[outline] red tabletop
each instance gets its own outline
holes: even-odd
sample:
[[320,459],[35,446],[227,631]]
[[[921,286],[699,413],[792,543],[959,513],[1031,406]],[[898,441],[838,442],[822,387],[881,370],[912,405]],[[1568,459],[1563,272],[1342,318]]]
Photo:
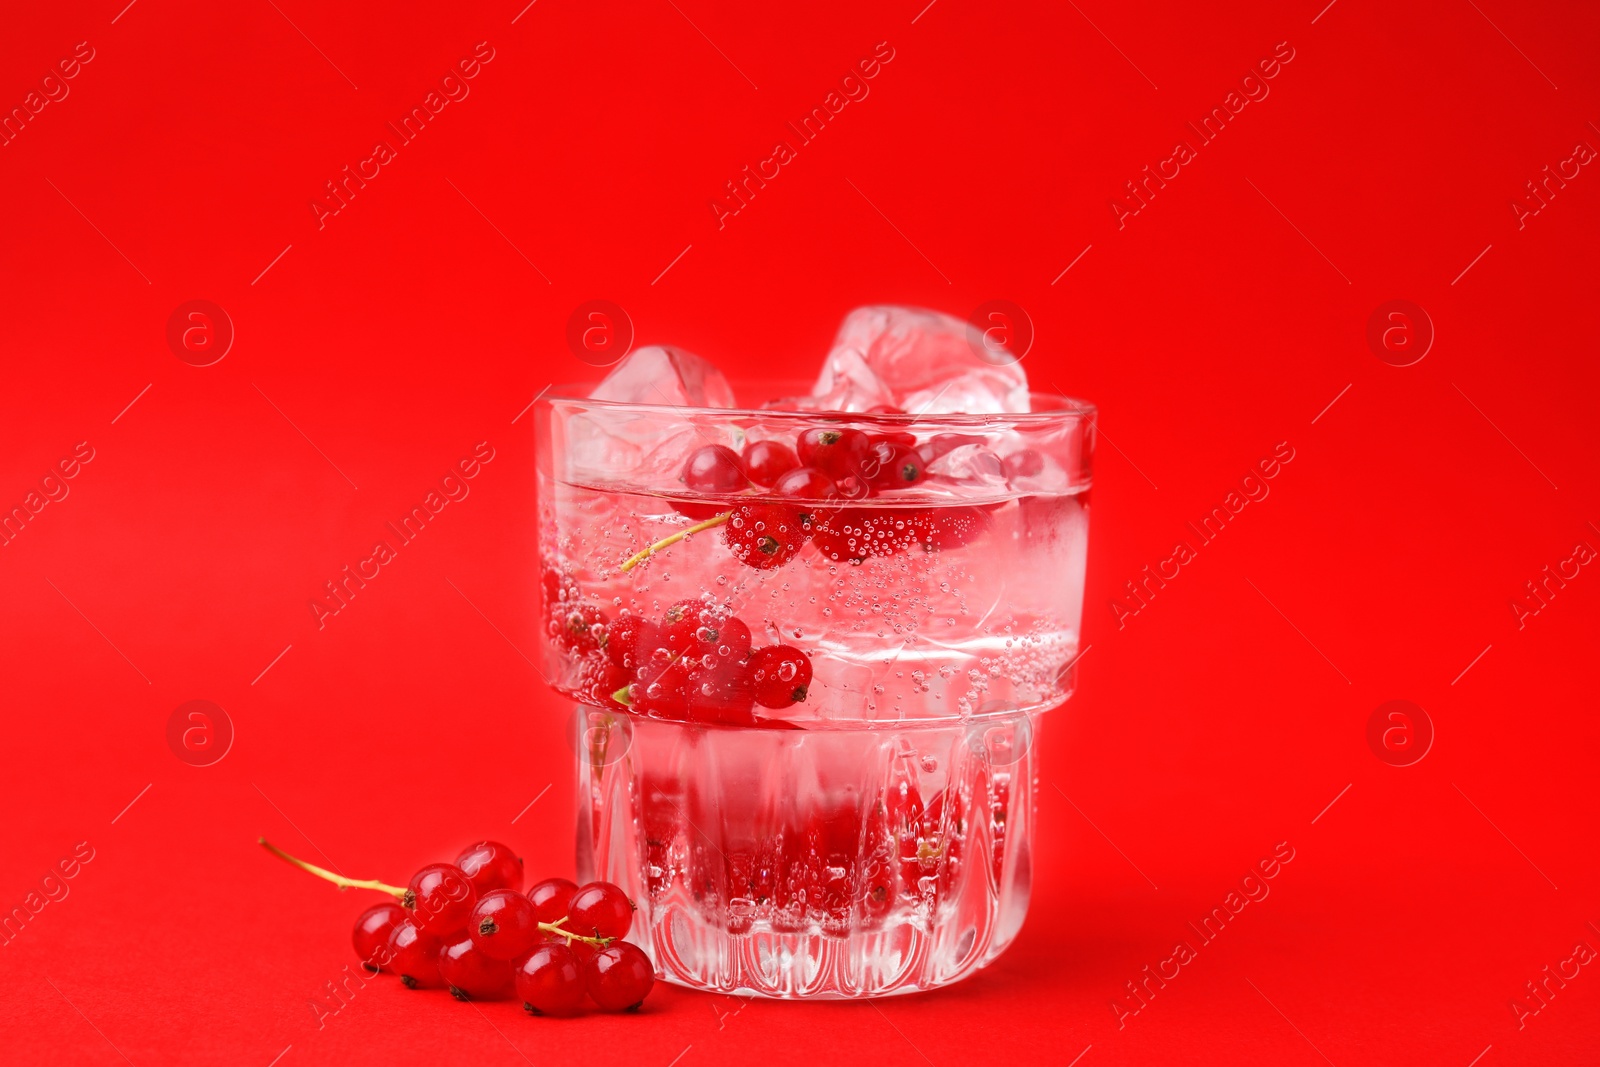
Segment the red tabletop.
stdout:
[[[0,1062],[102,1064],[896,1063],[1588,1064],[1600,1057],[1600,868],[1595,857],[1595,637],[1600,608],[1595,342],[1599,14],[1590,6],[1493,2],[981,5],[958,1],[758,7],[723,3],[227,4],[112,1],[11,11],[1,38],[4,356],[0,364],[0,668],[4,969]],[[465,1005],[383,981],[346,985],[350,923],[369,896],[316,884],[256,848],[257,835],[353,875],[394,880],[483,836],[514,844],[534,872],[572,874],[574,805],[565,709],[539,681],[530,401],[550,384],[592,374],[566,341],[574,310],[594,299],[622,308],[639,343],[676,342],[743,376],[811,374],[842,315],[861,303],[906,303],[965,314],[993,299],[1024,308],[1036,335],[1024,365],[1035,383],[1102,405],[1079,693],[1044,724],[1034,904],[1016,946],[980,975],[936,993],[865,1003],[785,1004],[658,988],[639,1017],[528,1018],[512,1003]],[[308,607],[480,442],[494,454],[470,488],[334,614]],[[168,723],[195,699],[220,706],[232,743],[220,762],[193,766]],[[1291,453],[1270,483],[1245,482],[1260,459]],[[792,127],[820,107],[829,119],[808,139]]]

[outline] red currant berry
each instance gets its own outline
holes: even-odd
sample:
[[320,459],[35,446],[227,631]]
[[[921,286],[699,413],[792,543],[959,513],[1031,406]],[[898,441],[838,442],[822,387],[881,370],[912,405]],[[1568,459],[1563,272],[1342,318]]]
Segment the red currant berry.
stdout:
[[869,483],[875,488],[886,490],[910,487],[921,481],[925,474],[924,465],[920,455],[912,448],[889,441],[880,440],[873,443],[871,455],[874,463]]
[[840,496],[838,488],[832,479],[819,470],[811,467],[800,467],[787,472],[776,481],[772,488],[776,495],[797,500],[820,501],[832,500]]
[[479,897],[493,890],[504,889],[520,891],[524,878],[523,861],[506,845],[491,841],[480,841],[462,850],[455,863],[467,877]]
[[1044,466],[1043,456],[1035,449],[1022,449],[1005,457],[1002,461],[1002,471],[1008,480],[1037,476],[1042,473]]
[[411,877],[403,902],[412,912],[412,919],[423,932],[433,937],[447,937],[466,927],[476,900],[476,893],[464,872],[454,865],[438,863],[425,866]]
[[753,725],[754,690],[751,670],[742,658],[736,662],[717,661],[713,665],[694,668],[689,674],[687,696],[687,713],[690,721],[743,725]]
[[743,461],[750,481],[765,487],[772,487],[780,477],[799,466],[799,460],[791,449],[778,441],[755,441],[746,445],[743,454]]
[[761,706],[775,710],[789,707],[806,698],[812,678],[812,666],[809,656],[801,650],[785,645],[775,645],[756,650],[751,656],[751,674],[755,699]]
[[510,991],[514,980],[514,969],[509,962],[492,958],[480,949],[471,937],[460,936],[441,945],[438,956],[438,970],[442,980],[452,995],[459,1000],[488,1000],[503,997]]
[[535,923],[554,923],[568,914],[572,898],[577,894],[578,886],[571,881],[561,878],[550,878],[539,883],[528,890],[527,896],[534,909]]
[[561,1016],[574,1015],[581,1010],[586,992],[586,983],[578,960],[568,948],[559,944],[544,944],[537,947],[518,967],[515,977],[516,993],[530,1014]]
[[693,646],[698,632],[705,623],[707,618],[716,616],[714,610],[704,599],[683,599],[671,605],[664,614],[658,632],[661,646],[676,654],[687,653]]
[[353,932],[353,943],[357,954],[366,970],[375,973],[382,970],[387,961],[387,948],[390,936],[395,926],[406,920],[407,914],[401,905],[392,901],[375,905],[367,909],[358,917]]
[[605,651],[609,662],[621,669],[631,671],[641,663],[651,647],[658,641],[655,625],[640,616],[625,612],[609,625],[606,632]]
[[580,661],[575,688],[580,699],[588,703],[603,707],[612,707],[615,703],[614,694],[629,682],[630,673],[601,657],[591,655]]
[[722,445],[707,445],[695,450],[688,458],[684,466],[682,478],[688,488],[701,493],[724,494],[736,492],[745,488],[747,481],[741,458],[731,449]]
[[574,655],[584,655],[598,648],[606,630],[607,616],[599,609],[586,605],[574,605],[564,601],[563,606],[551,623],[552,636],[558,647]]
[[807,532],[799,510],[788,506],[768,504],[753,504],[734,508],[730,519],[722,527],[725,542],[734,556],[746,565],[758,569],[771,569],[783,565],[802,548],[807,538]]
[[868,408],[866,413],[871,414],[894,415],[903,415],[908,414],[905,410],[891,405],[883,404],[879,404]]
[[636,678],[626,688],[627,704],[638,712],[656,718],[681,720],[686,716],[689,663],[682,657],[670,658],[670,653],[658,654],[650,662],[643,665],[635,672]]
[[510,961],[523,955],[540,939],[534,905],[519,892],[509,889],[492,890],[479,899],[473,909],[467,928],[468,934],[481,951],[493,960]]
[[618,942],[598,951],[584,969],[589,996],[603,1009],[609,1011],[631,1010],[640,1006],[654,985],[654,973],[648,957],[635,945],[625,942]]
[[423,934],[413,920],[405,919],[394,926],[389,938],[386,969],[398,975],[407,988],[436,988],[443,985],[437,964],[440,940]]
[[609,882],[597,881],[581,887],[572,899],[567,927],[574,933],[597,938],[621,938],[627,934],[632,924],[635,907],[621,888]]
[[815,427],[804,431],[798,436],[797,449],[798,457],[802,464],[813,467],[837,481],[848,476],[858,476],[868,453],[870,441],[866,434],[859,430],[844,428]]
[[693,662],[690,669],[736,665],[744,661],[751,648],[752,638],[749,626],[736,616],[727,615],[720,617],[706,617],[694,635],[694,642],[687,653]]
[[920,511],[874,511],[845,509],[827,517],[813,534],[813,540],[826,559],[857,564],[872,556],[886,556],[907,550],[920,541],[923,527],[917,523]]

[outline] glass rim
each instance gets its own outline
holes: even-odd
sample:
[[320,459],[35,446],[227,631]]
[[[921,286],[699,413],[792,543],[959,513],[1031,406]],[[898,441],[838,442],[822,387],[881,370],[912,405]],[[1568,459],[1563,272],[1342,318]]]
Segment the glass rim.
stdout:
[[1097,423],[1099,408],[1093,402],[1052,392],[1029,391],[1030,401],[1051,401],[1052,407],[1044,411],[980,413],[913,413],[897,414],[824,410],[810,411],[779,408],[715,407],[605,400],[582,395],[594,383],[566,383],[550,386],[537,400],[538,405],[548,407],[560,403],[586,405],[617,412],[634,412],[642,416],[669,417],[754,419],[803,422],[860,422],[890,426],[927,426],[962,428],[991,427],[998,425],[1044,426],[1082,420],[1092,425]]

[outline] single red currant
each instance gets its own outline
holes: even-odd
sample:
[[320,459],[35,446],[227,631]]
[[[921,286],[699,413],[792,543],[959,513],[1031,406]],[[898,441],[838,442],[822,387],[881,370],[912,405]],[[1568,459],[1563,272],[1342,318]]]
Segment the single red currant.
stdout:
[[569,602],[563,602],[563,608],[551,622],[552,637],[558,647],[574,655],[584,655],[598,648],[606,630],[607,617],[601,610],[589,605],[574,605]]
[[837,481],[849,476],[859,476],[868,452],[870,441],[866,434],[859,430],[844,428],[815,427],[801,432],[797,441],[797,454],[801,463],[817,469]]
[[425,935],[411,919],[405,919],[395,925],[391,932],[388,947],[389,961],[385,968],[398,976],[407,988],[436,988],[442,985],[438,965],[439,939]]
[[770,504],[752,504],[734,508],[730,520],[721,527],[725,542],[734,556],[746,565],[758,569],[771,569],[783,565],[804,546],[808,535],[799,510],[789,506]]
[[707,445],[695,450],[688,458],[683,469],[682,478],[688,488],[697,492],[717,494],[733,493],[746,488],[747,480],[742,461],[737,453],[724,445]]
[[605,646],[606,656],[612,664],[624,670],[631,671],[639,665],[650,649],[659,639],[654,624],[638,615],[625,612],[607,627]]
[[920,456],[913,448],[885,440],[880,440],[873,443],[871,454],[874,464],[870,482],[875,489],[886,490],[910,487],[921,481],[925,474],[924,465]]
[[438,955],[438,970],[441,978],[452,995],[459,1000],[489,1000],[505,996],[513,985],[514,969],[509,962],[492,958],[480,949],[471,937],[459,936],[441,945]]
[[587,989],[580,963],[571,951],[562,944],[541,944],[520,963],[515,976],[515,991],[529,1013],[557,1016],[575,1015],[581,1010]]
[[561,878],[550,878],[539,883],[528,890],[527,896],[534,909],[534,916],[536,923],[554,923],[568,914],[572,898],[577,894],[578,886],[569,880]]
[[580,699],[588,703],[603,707],[610,707],[615,705],[614,695],[617,690],[627,684],[631,676],[629,672],[598,655],[590,655],[580,660],[575,688]]
[[776,495],[797,500],[818,501],[832,500],[839,496],[838,488],[830,477],[813,467],[798,467],[786,473],[775,482],[772,488]]
[[753,725],[754,690],[751,670],[741,657],[737,662],[717,661],[712,665],[696,667],[689,673],[687,693],[687,713],[689,721],[741,725]]
[[742,663],[750,651],[752,638],[749,626],[736,616],[724,614],[716,617],[704,617],[694,636],[694,641],[686,653],[694,661],[691,668],[709,668]]
[[686,714],[689,665],[685,658],[662,651],[635,671],[635,680],[628,685],[624,691],[626,698],[623,702],[642,714],[661,719],[683,719]]
[[743,462],[750,481],[764,487],[772,487],[780,477],[799,466],[799,460],[791,449],[778,441],[755,441],[746,445],[743,454]]
[[467,929],[468,934],[481,951],[493,960],[509,961],[524,955],[539,939],[538,922],[533,904],[519,892],[511,889],[497,889],[489,892],[478,900],[471,914]]
[[689,653],[695,642],[697,633],[708,620],[716,618],[716,611],[708,601],[696,598],[679,600],[670,606],[664,614],[658,632],[660,644],[674,654]]
[[575,933],[598,938],[621,938],[627,934],[632,924],[635,907],[621,888],[609,882],[597,881],[581,887],[572,899],[567,927]]
[[603,1009],[609,1011],[633,1010],[640,1006],[654,984],[653,968],[644,952],[634,945],[626,942],[618,942],[598,951],[584,969],[589,996]]
[[404,908],[396,902],[390,901],[374,905],[367,909],[358,917],[353,932],[353,943],[357,954],[366,970],[375,973],[383,969],[387,961],[387,948],[390,936],[395,926],[406,920],[407,914]]
[[523,860],[508,846],[494,841],[480,841],[462,850],[455,864],[465,875],[480,898],[491,890],[504,889],[520,891],[524,878]]
[[871,414],[898,415],[904,415],[908,413],[905,410],[891,405],[883,404],[879,404],[868,408],[866,413]]
[[774,645],[757,650],[751,654],[751,675],[755,699],[761,706],[775,710],[790,707],[795,703],[805,700],[812,680],[812,666],[809,656],[801,650],[785,645]]
[[456,933],[466,926],[476,899],[476,893],[464,872],[456,865],[439,863],[425,866],[413,875],[404,896],[403,902],[412,912],[412,919],[424,933],[434,937],[445,937]]

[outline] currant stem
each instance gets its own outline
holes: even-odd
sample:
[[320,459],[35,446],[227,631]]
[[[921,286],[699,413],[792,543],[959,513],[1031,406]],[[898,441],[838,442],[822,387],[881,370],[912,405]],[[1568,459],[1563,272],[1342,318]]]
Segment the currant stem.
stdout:
[[658,541],[631,557],[621,565],[621,571],[627,572],[659,551],[692,535],[728,522],[733,512],[729,511],[698,523]]
[[568,939],[568,943],[574,940],[581,941],[602,948],[607,947],[615,938],[593,937],[573,933],[565,929],[563,925],[567,920],[566,916],[553,923],[540,922],[537,927],[544,932],[558,934]]
[[387,893],[403,900],[407,892],[406,888],[390,885],[374,879],[366,880],[352,879],[298,859],[271,844],[263,837],[258,839],[258,843],[276,856],[296,867],[334,884],[342,889],[349,888],[369,889]]

